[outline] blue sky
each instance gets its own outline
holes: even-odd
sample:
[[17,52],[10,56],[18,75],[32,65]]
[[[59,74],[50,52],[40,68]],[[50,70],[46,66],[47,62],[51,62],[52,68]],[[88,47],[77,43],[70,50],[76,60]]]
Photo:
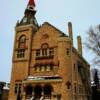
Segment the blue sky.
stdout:
[[[80,34],[82,37],[83,41],[85,41],[86,33],[91,25],[94,26],[100,24],[100,12],[99,14],[100,6],[100,0],[35,0],[36,4],[36,9],[37,11],[36,16],[37,20],[40,25],[44,22],[49,22],[67,34],[68,33],[67,28],[67,24],[70,20],[72,22],[73,26],[74,40],[74,44],[76,48],[76,36]],[[10,78],[11,71],[12,57],[13,46],[14,36],[14,28],[17,21],[17,20],[21,20],[22,16],[23,17],[26,6],[27,6],[28,0],[2,0],[0,3],[0,52],[0,60],[1,58],[0,67],[0,81],[5,81],[9,82]],[[87,60],[87,61],[91,62],[92,54],[88,51],[84,50],[84,56]]]

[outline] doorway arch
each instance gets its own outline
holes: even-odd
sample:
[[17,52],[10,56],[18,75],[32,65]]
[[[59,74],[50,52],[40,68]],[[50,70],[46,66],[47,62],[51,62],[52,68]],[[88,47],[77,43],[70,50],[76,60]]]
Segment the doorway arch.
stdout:
[[45,98],[51,98],[52,93],[53,89],[53,88],[50,84],[46,84],[44,87],[44,90],[43,88]]
[[34,97],[36,98],[40,98],[42,95],[42,89],[41,84],[40,86],[39,84],[35,86],[34,89]]
[[33,87],[30,85],[29,84],[26,88],[26,96],[32,96]]

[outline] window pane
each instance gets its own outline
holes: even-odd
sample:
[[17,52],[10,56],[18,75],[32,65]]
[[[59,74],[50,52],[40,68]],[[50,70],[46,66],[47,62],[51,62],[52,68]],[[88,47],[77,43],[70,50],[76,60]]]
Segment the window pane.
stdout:
[[37,57],[40,56],[40,49],[36,50],[36,55]]
[[54,55],[54,49],[52,48],[49,49],[49,53],[50,57],[52,55]]
[[21,49],[17,51],[17,58],[23,58],[25,55],[25,49]]
[[18,91],[18,84],[15,84],[15,91],[14,89],[15,95]]
[[42,49],[42,54],[43,56],[47,56],[47,49]]
[[66,52],[68,56],[69,54],[70,56],[70,51],[68,47]]
[[41,66],[41,70],[42,72],[45,71],[45,66]]

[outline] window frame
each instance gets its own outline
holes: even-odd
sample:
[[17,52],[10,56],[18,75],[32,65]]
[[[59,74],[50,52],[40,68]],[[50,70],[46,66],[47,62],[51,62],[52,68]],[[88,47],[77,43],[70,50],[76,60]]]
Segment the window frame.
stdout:
[[18,49],[17,52],[17,58],[24,58],[25,56],[25,49]]

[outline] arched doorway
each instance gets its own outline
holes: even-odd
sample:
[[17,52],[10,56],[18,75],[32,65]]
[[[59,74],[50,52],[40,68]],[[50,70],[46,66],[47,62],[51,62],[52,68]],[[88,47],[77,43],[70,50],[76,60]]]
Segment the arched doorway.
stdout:
[[32,94],[33,88],[31,85],[29,85],[27,86],[25,92],[26,90],[26,96],[30,96],[31,98]]
[[50,84],[46,84],[44,87],[44,97],[47,98],[51,98],[51,93],[52,95],[53,88]]
[[42,96],[42,89],[41,85],[36,85],[34,88],[34,98],[38,99],[39,98]]

